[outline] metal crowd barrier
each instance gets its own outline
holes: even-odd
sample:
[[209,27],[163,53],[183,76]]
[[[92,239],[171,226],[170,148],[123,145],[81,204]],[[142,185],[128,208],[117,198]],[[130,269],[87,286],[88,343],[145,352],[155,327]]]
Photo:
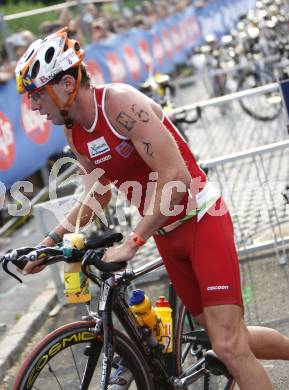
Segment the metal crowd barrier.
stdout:
[[[270,93],[280,91],[278,82],[244,91],[234,93],[220,97],[184,105],[175,109],[174,114],[194,111],[198,111],[200,120],[186,129],[190,147],[204,168],[208,169],[208,178],[223,192],[232,215],[235,229],[236,241],[240,258],[257,256],[267,249],[275,251],[279,264],[285,264],[287,260],[286,255],[286,249],[289,245],[289,226],[288,205],[283,197],[282,192],[289,183],[288,158],[289,143],[287,126],[288,120],[288,114],[285,109],[272,121],[260,121],[246,114],[240,106],[239,101],[244,98],[249,99],[253,97],[257,103]],[[176,95],[180,93],[177,88]],[[262,106],[260,102],[260,111]]]
[[[235,234],[239,257],[245,257],[250,254],[260,254],[263,250],[274,249],[280,265],[286,264],[287,259],[286,250],[289,246],[289,220],[285,202],[281,194],[286,182],[289,178],[288,171],[289,140],[287,140],[222,157],[204,161],[201,166],[209,170],[209,179],[217,184],[224,194],[231,212],[235,228]],[[285,162],[283,169],[280,169],[280,164],[273,164],[272,161],[277,160]],[[284,231],[281,230],[284,224]]]
[[97,3],[110,3],[118,0],[75,0],[73,1],[68,1],[64,3],[58,4],[53,5],[32,10],[20,12],[17,13],[4,16],[3,19],[6,21],[13,20],[26,17],[30,17],[36,15],[50,12],[81,5]]

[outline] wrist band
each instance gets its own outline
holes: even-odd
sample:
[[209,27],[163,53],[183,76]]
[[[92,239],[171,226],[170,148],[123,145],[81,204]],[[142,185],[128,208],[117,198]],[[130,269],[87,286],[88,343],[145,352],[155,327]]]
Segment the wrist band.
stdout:
[[49,232],[47,235],[47,237],[49,237],[53,240],[55,244],[57,244],[61,242],[62,242],[62,240],[61,236],[57,233],[53,231]]
[[146,241],[141,238],[137,233],[133,232],[129,234],[131,235],[130,236],[134,242],[137,247],[140,247],[144,245]]

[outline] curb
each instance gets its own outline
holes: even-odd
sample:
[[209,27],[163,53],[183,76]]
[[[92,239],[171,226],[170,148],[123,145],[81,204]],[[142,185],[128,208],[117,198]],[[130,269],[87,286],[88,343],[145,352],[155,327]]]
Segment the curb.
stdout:
[[50,281],[46,286],[45,291],[34,300],[30,306],[28,312],[21,317],[19,321],[9,330],[0,344],[0,382],[6,374],[7,371],[17,359],[31,337],[44,321],[47,315],[55,303],[57,298],[56,290]]

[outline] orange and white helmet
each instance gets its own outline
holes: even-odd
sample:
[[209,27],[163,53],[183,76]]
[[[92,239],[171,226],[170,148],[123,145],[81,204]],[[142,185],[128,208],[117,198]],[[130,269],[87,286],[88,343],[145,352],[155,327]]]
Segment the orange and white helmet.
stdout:
[[31,92],[44,86],[52,80],[59,73],[73,67],[79,66],[82,61],[84,56],[84,52],[80,47],[79,43],[75,40],[69,39],[67,35],[67,26],[43,39],[38,39],[32,43],[18,62],[15,69],[16,77],[16,88],[19,93]]

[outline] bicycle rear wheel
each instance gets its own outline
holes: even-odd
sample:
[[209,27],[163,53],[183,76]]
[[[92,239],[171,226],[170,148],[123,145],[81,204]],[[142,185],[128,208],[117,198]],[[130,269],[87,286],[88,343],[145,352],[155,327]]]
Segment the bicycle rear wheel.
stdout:
[[[80,390],[99,389],[102,365],[102,335],[96,335],[91,330],[95,327],[95,322],[85,321],[79,321],[59,328],[47,335],[32,351],[26,359],[17,376],[13,390],[28,390],[32,389],[43,390]],[[136,348],[125,335],[115,329],[114,362],[121,361],[130,372],[130,385],[124,389],[137,390],[153,390],[154,386],[146,363],[137,352]],[[117,371],[117,364],[116,362],[112,375]]]
[[[253,118],[259,120],[264,121],[268,121],[273,120],[278,117],[282,110],[282,103],[280,95],[275,91],[256,95],[249,96],[242,98],[239,102],[243,110],[249,115]],[[262,71],[259,73],[251,71],[245,74],[240,80],[238,86],[238,91],[251,89],[257,87],[274,82],[276,81],[274,79],[269,73]]]
[[[199,358],[194,349],[195,340],[192,338],[195,336],[191,333],[196,330],[193,317],[185,307],[184,305],[180,305],[178,321],[176,325],[175,340],[176,364],[176,375],[178,376],[182,374],[184,370],[196,363]],[[208,373],[185,389],[190,390],[233,390],[235,385],[235,381],[224,376],[218,376]],[[209,348],[209,340],[205,334],[201,336],[203,351]],[[190,334],[193,337],[189,338]]]

